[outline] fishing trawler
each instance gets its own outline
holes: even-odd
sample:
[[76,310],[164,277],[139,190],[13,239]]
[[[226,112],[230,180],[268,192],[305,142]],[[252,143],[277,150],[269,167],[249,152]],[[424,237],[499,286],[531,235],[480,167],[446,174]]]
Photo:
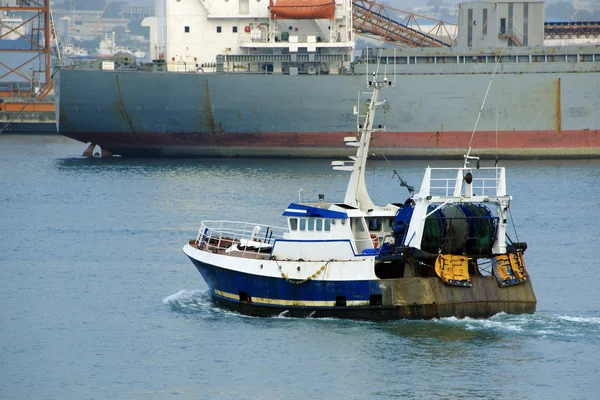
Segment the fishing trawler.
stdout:
[[536,299],[523,257],[527,244],[511,241],[506,232],[511,197],[507,192],[505,167],[479,167],[479,159],[467,153],[460,168],[426,168],[420,190],[404,201],[378,206],[370,199],[365,183],[365,170],[372,133],[386,129],[375,122],[377,108],[386,109],[387,101],[379,101],[379,92],[393,83],[386,78],[380,81],[374,72],[364,116],[356,106],[358,135],[344,138],[345,144],[356,148],[356,154],[347,161],[332,161],[333,169],[351,172],[344,201],[327,203],[322,195],[316,203],[293,202],[283,211],[287,224],[281,227],[244,222],[220,221],[203,221],[197,237],[184,246],[183,250],[204,278],[215,301],[220,306],[251,316],[327,317],[376,320],[458,317],[485,318],[501,312],[515,314],[536,312]]

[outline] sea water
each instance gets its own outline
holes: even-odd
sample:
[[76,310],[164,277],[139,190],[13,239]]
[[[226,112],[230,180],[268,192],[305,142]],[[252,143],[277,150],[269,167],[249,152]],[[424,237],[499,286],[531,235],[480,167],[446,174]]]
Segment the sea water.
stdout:
[[[203,279],[183,253],[181,247],[196,235],[202,219],[224,219],[283,225],[282,212],[291,201],[316,200],[321,192],[327,200],[343,200],[348,174],[330,169],[329,160],[174,160],[81,158],[85,145],[61,137],[0,135],[0,399],[391,399],[396,398],[597,399],[600,392],[600,215],[600,160],[576,161],[505,161],[509,191],[514,197],[508,231],[513,239],[529,243],[525,258],[538,300],[538,312],[532,315],[500,315],[484,320],[450,318],[428,321],[363,322],[328,319],[250,318],[220,309],[212,302]],[[367,184],[375,203],[402,202],[409,196],[392,172],[418,188],[425,166],[460,166],[458,161],[375,161],[369,163]],[[482,166],[493,166],[493,160],[482,160]]]

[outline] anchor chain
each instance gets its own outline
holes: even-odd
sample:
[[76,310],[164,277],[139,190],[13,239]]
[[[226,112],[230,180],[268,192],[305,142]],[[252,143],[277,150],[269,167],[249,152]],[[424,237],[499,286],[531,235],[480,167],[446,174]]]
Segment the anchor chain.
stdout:
[[[329,262],[328,260],[327,263],[324,265],[318,268],[313,274],[302,280],[293,280],[289,278],[288,277],[282,270],[281,272],[281,276],[288,282],[292,284],[296,284],[298,285],[303,284],[313,279],[314,279],[323,272],[326,268]],[[277,262],[277,264],[281,271],[281,267]]]

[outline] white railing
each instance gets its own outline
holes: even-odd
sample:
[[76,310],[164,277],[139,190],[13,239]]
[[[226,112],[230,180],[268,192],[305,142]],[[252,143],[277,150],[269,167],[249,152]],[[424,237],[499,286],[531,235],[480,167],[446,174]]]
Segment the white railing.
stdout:
[[284,41],[281,38],[282,33],[287,31],[277,32],[278,41],[274,41],[269,33],[264,31],[260,36],[253,36],[250,34],[244,34],[239,36],[238,41],[240,44],[259,43],[289,43],[293,44],[298,43],[329,43],[333,41],[329,39],[330,34],[328,32],[316,31],[306,31],[301,33],[295,32],[290,34],[288,31],[288,39]]
[[256,253],[262,249],[266,250],[271,248],[275,240],[282,238],[288,228],[270,226],[266,225],[242,222],[221,220],[219,221],[203,221],[196,240],[199,248],[209,251],[229,250],[233,245],[240,247],[242,252],[251,251]]
[[[503,174],[501,174],[502,167],[483,167],[478,169],[468,168],[431,168],[430,189],[430,195],[449,197],[454,195],[454,190],[457,185],[461,186],[463,182],[457,182],[457,176],[461,181],[465,175],[470,172],[473,176],[472,185],[472,190],[474,194],[482,196],[495,196],[499,195],[499,189],[504,185],[501,181]],[[436,177],[440,175],[445,175],[448,177]]]

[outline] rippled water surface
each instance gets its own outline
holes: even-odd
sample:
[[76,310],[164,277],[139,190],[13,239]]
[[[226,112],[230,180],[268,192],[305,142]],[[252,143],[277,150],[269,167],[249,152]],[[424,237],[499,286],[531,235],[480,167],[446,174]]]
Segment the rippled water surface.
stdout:
[[[533,315],[498,315],[488,320],[454,319],[376,323],[329,319],[249,318],[216,308],[200,275],[180,250],[196,233],[202,219],[241,219],[250,222],[280,223],[282,210],[302,193],[305,199],[316,199],[319,192],[331,200],[343,198],[348,175],[330,169],[328,160],[141,160],[80,158],[85,145],[57,137],[0,135],[0,399],[391,399],[396,398],[597,399],[600,391],[600,278],[597,254],[600,247],[600,161],[506,161],[509,190],[514,197],[511,210],[515,223],[508,231],[530,245],[525,257],[538,299],[538,312]],[[378,161],[369,165],[368,187],[376,203],[404,201],[409,195],[392,174],[394,168],[407,182],[418,187],[425,165],[457,166],[452,162]]]

